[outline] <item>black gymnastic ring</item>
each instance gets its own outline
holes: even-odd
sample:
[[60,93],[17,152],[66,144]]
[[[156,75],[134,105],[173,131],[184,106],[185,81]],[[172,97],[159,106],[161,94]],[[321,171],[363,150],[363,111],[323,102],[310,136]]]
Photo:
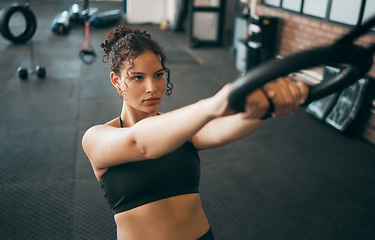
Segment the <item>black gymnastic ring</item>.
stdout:
[[87,65],[94,63],[96,60],[97,56],[94,50],[83,50],[85,49],[81,50],[80,49],[79,56],[83,63],[85,63]]
[[337,75],[314,86],[309,86],[309,94],[303,106],[315,100],[341,90],[353,83],[365,75],[370,69],[373,63],[373,53],[375,50],[375,44],[368,48],[358,46],[353,43],[355,39],[371,29],[375,24],[375,16],[347,34],[330,46],[320,47],[290,55],[282,59],[274,59],[256,66],[244,75],[235,80],[228,98],[228,103],[231,109],[238,112],[244,112],[245,102],[246,96],[255,90],[265,85],[266,83],[278,78],[300,70],[320,66],[326,64],[345,64],[349,65]]
[[[228,99],[229,105],[232,109],[238,112],[244,112],[245,98],[248,94],[261,87],[267,83],[279,77],[288,75],[301,69],[305,69],[318,66],[329,63],[343,63],[349,65],[337,75],[331,79],[313,86],[309,86],[309,92],[308,97],[304,104],[305,105],[315,100],[341,90],[352,83],[359,79],[369,71],[373,63],[372,54],[366,54],[367,49],[354,45],[350,47],[343,45],[333,45],[335,46],[318,48],[291,55],[283,59],[276,59],[266,62],[251,70],[234,82]],[[363,56],[360,60],[357,56]]]
[[[36,18],[32,11],[30,10],[28,6],[16,4],[14,4],[3,8],[0,12],[0,31],[4,38],[8,39],[14,43],[18,44],[26,42],[30,39],[32,38],[36,31],[37,27],[37,23]],[[26,22],[26,27],[24,32],[18,36],[17,37],[12,34],[9,28],[9,22],[12,15],[17,12],[19,12],[24,15]]]

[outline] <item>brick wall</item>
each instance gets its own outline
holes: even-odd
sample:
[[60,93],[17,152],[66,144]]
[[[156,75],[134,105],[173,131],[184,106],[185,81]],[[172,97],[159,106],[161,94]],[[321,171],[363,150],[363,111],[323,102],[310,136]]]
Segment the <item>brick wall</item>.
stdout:
[[[263,5],[260,0],[258,0],[256,11],[256,15],[260,15],[277,17],[281,19],[281,31],[279,51],[279,55],[285,56],[291,53],[300,51],[314,47],[332,43],[335,40],[339,38],[350,30],[350,27],[343,25],[334,23],[319,19],[301,15],[291,12]],[[359,39],[356,43],[363,46],[368,46],[372,43],[375,43],[375,33],[371,32]],[[375,78],[375,63],[368,75],[373,78]],[[374,58],[374,64],[375,62],[375,56]]]

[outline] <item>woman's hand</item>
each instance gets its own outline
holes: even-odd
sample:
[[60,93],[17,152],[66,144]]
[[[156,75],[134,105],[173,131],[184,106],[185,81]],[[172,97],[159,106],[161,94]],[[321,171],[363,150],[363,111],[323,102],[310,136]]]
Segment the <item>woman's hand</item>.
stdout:
[[[240,114],[243,114],[243,118],[250,119],[259,119],[265,115],[269,107],[269,101],[264,93],[260,88],[247,96],[245,102],[246,100],[245,107],[245,112]],[[230,83],[225,85],[222,89],[211,98],[213,101],[210,106],[210,110],[212,110],[215,114],[215,118],[225,116],[236,114],[236,112],[232,110],[229,106],[228,101],[228,97],[232,87],[232,83]]]
[[244,113],[241,113],[243,118],[248,119],[260,119],[266,114],[268,109],[270,106],[269,101],[264,93],[261,89],[259,89],[246,96],[245,102]]
[[[308,88],[306,84],[301,82],[294,82],[287,78],[279,78],[276,80],[268,83],[260,89],[256,90],[247,96],[245,101],[245,112],[241,113],[245,119],[261,119],[267,112],[270,106],[269,101],[273,102],[274,108],[273,116],[289,115],[295,112],[306,99],[308,94]],[[210,108],[214,113],[216,117],[225,116],[235,114],[235,112],[230,109],[228,103],[228,96],[232,86],[232,84],[227,84],[216,94],[212,97],[213,103]]]
[[277,80],[267,83],[262,89],[268,99],[270,99],[274,105],[274,112],[273,116],[291,115],[298,109],[300,105],[304,103],[308,95],[308,88],[306,84],[302,82],[292,82],[289,78],[278,78]]

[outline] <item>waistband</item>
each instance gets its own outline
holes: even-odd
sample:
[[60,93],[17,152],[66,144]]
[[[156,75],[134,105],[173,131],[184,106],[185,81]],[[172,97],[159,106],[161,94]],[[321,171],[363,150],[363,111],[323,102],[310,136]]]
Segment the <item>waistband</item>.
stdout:
[[214,240],[214,236],[211,227],[204,235],[197,239],[198,240]]

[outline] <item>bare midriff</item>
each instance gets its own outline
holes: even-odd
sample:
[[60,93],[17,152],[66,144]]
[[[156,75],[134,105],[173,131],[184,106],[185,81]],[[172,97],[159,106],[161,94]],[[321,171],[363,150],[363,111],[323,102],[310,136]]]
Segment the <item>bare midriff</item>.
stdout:
[[164,199],[144,205],[138,207],[115,215],[115,220],[117,227],[117,236],[118,240],[133,239],[149,239],[162,240],[177,239],[181,240],[188,239],[197,239],[209,230],[209,224],[202,207],[200,197],[198,193],[193,193]]

